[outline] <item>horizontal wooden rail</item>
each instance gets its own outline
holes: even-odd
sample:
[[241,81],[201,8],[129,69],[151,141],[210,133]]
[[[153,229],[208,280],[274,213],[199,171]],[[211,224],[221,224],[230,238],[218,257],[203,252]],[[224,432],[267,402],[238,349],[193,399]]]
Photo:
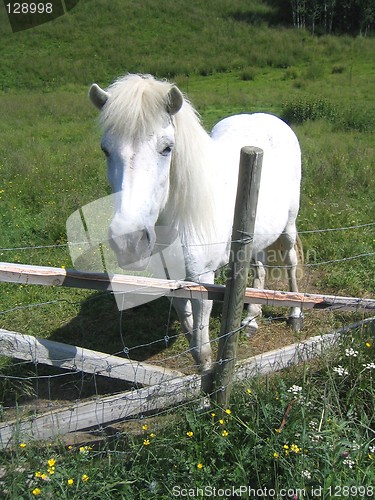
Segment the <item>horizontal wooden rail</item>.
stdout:
[[[34,415],[25,420],[0,423],[0,449],[12,448],[22,441],[39,440],[47,440],[69,433],[75,433],[84,429],[95,428],[110,424],[117,421],[123,421],[136,415],[162,411],[168,408],[194,400],[198,401],[202,400],[201,385],[201,377],[197,374],[178,377],[153,386],[109,396],[98,397],[94,400],[73,402],[68,406],[57,409],[52,409],[46,413],[39,415]],[[359,328],[365,324],[373,324],[375,318],[370,318],[363,321],[324,335],[315,336],[303,341],[245,359],[236,363],[234,378],[237,382],[249,379],[256,376],[274,372],[319,357],[331,347],[333,347],[341,335],[354,328]]]
[[[34,266],[0,262],[0,282],[6,282],[22,284],[53,286],[59,286],[88,289],[112,291],[114,286],[116,293],[142,293],[142,290],[147,290],[148,295],[152,289],[158,294],[163,293],[169,297],[204,299],[223,301],[225,286],[214,284],[199,283],[179,280],[169,280],[127,275],[83,272],[69,269],[40,266]],[[262,290],[251,288],[247,288],[245,292],[245,303],[253,303],[272,306],[285,306],[289,307],[298,306],[304,309],[326,309],[346,311],[370,310],[375,311],[375,299],[289,292],[284,291]]]
[[182,376],[181,372],[171,369],[107,354],[80,347],[40,338],[0,329],[0,354],[7,356],[36,363],[40,363],[65,369],[95,374],[143,385],[153,385]]

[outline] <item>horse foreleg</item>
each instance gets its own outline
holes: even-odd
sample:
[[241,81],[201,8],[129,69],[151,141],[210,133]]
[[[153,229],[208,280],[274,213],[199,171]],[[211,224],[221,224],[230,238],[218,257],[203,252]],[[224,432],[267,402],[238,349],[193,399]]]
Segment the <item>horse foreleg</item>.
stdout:
[[[260,318],[262,314],[262,310],[260,304],[250,304],[246,306],[247,312],[246,318],[242,321],[242,325],[246,327],[246,335],[249,337],[258,330],[258,326],[256,318]],[[258,261],[252,265],[254,275],[253,276],[252,287],[259,289],[264,289],[265,279],[265,271],[262,262]]]
[[200,372],[203,376],[211,372],[212,366],[212,353],[209,335],[209,320],[212,308],[213,302],[209,300],[202,300],[194,299],[192,300],[193,318],[193,329],[191,333],[190,344],[191,352]]
[[186,336],[190,344],[191,338],[191,333],[194,327],[193,324],[193,313],[192,309],[191,300],[187,299],[173,298],[172,303],[177,313],[181,326],[183,332]]
[[212,353],[209,336],[209,320],[212,308],[212,301],[207,300],[189,299],[173,299],[173,304],[178,315],[181,325],[183,331],[189,341],[190,351],[199,371],[202,375],[202,389],[205,390],[210,387],[210,379],[212,367]]

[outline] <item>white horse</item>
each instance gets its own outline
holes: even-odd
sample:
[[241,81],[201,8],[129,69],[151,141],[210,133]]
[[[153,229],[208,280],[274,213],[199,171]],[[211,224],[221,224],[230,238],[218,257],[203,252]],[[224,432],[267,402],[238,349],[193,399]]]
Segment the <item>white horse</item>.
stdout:
[[[108,178],[114,193],[118,193],[114,215],[109,228],[109,237],[120,266],[126,268],[137,260],[140,266],[148,259],[155,244],[155,225],[169,226],[177,231],[183,246],[188,280],[213,283],[215,271],[228,262],[238,175],[240,149],[247,145],[261,147],[264,152],[261,181],[253,244],[254,287],[264,288],[265,271],[263,267],[265,250],[272,245],[280,251],[281,260],[287,268],[290,291],[298,292],[296,274],[298,261],[296,219],[299,208],[301,156],[298,140],[289,126],[275,116],[260,113],[235,115],[222,120],[213,129],[210,136],[205,132],[193,107],[176,86],[166,81],[159,81],[148,75],[128,75],[117,80],[105,91],[95,84],[91,86],[89,95],[94,105],[101,110],[101,122],[104,132],[101,147],[107,158]],[[173,303],[188,339],[193,357],[203,375],[208,375],[212,368],[212,356],[209,338],[209,319],[213,301],[203,300],[174,299]],[[255,319],[260,316],[260,305],[250,305],[245,323],[252,329],[258,328]],[[294,306],[289,314],[292,320],[302,317],[300,308]]]

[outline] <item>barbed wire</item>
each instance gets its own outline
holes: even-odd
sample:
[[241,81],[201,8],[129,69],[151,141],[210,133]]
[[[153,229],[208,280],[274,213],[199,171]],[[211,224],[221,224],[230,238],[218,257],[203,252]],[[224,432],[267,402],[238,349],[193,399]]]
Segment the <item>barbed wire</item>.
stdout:
[[[0,248],[0,252],[7,252],[28,250],[51,249],[64,248],[68,248],[72,246],[91,246],[91,244],[86,241],[80,242],[74,242],[55,244],[28,246],[12,247],[8,247]],[[329,228],[305,230],[299,230],[297,231],[299,235],[304,234],[308,234],[332,232],[352,230],[375,226],[375,221],[370,223],[366,223],[348,226],[339,227],[335,228]],[[207,243],[199,244],[195,244],[183,245],[187,247],[204,246],[222,245],[235,242],[241,242],[244,240],[233,240],[229,241],[224,241]],[[169,246],[166,244],[158,243],[159,246]],[[263,236],[263,234],[258,232],[259,236]],[[280,235],[288,233],[282,232]]]

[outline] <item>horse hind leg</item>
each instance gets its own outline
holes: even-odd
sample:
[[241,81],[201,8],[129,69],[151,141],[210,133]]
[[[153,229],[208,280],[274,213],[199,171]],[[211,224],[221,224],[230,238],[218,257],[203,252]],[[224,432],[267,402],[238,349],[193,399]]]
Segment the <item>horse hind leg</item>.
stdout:
[[[261,305],[257,304],[248,304],[244,307],[247,311],[247,315],[242,322],[242,326],[246,327],[246,334],[249,338],[253,334],[258,330],[258,325],[256,319],[262,317],[262,312]],[[252,287],[259,289],[264,289],[265,281],[265,275],[266,275],[264,267],[261,261],[256,261],[252,266],[253,274]]]
[[[303,263],[303,254],[302,245],[297,233],[295,226],[290,231],[286,230],[279,238],[280,250],[282,253],[281,257],[283,262],[286,267],[289,289],[292,292],[298,292],[297,274],[301,273],[301,268],[299,264]],[[295,306],[290,309],[290,313],[288,319],[288,323],[294,331],[301,331],[303,324],[303,315],[301,307]]]

